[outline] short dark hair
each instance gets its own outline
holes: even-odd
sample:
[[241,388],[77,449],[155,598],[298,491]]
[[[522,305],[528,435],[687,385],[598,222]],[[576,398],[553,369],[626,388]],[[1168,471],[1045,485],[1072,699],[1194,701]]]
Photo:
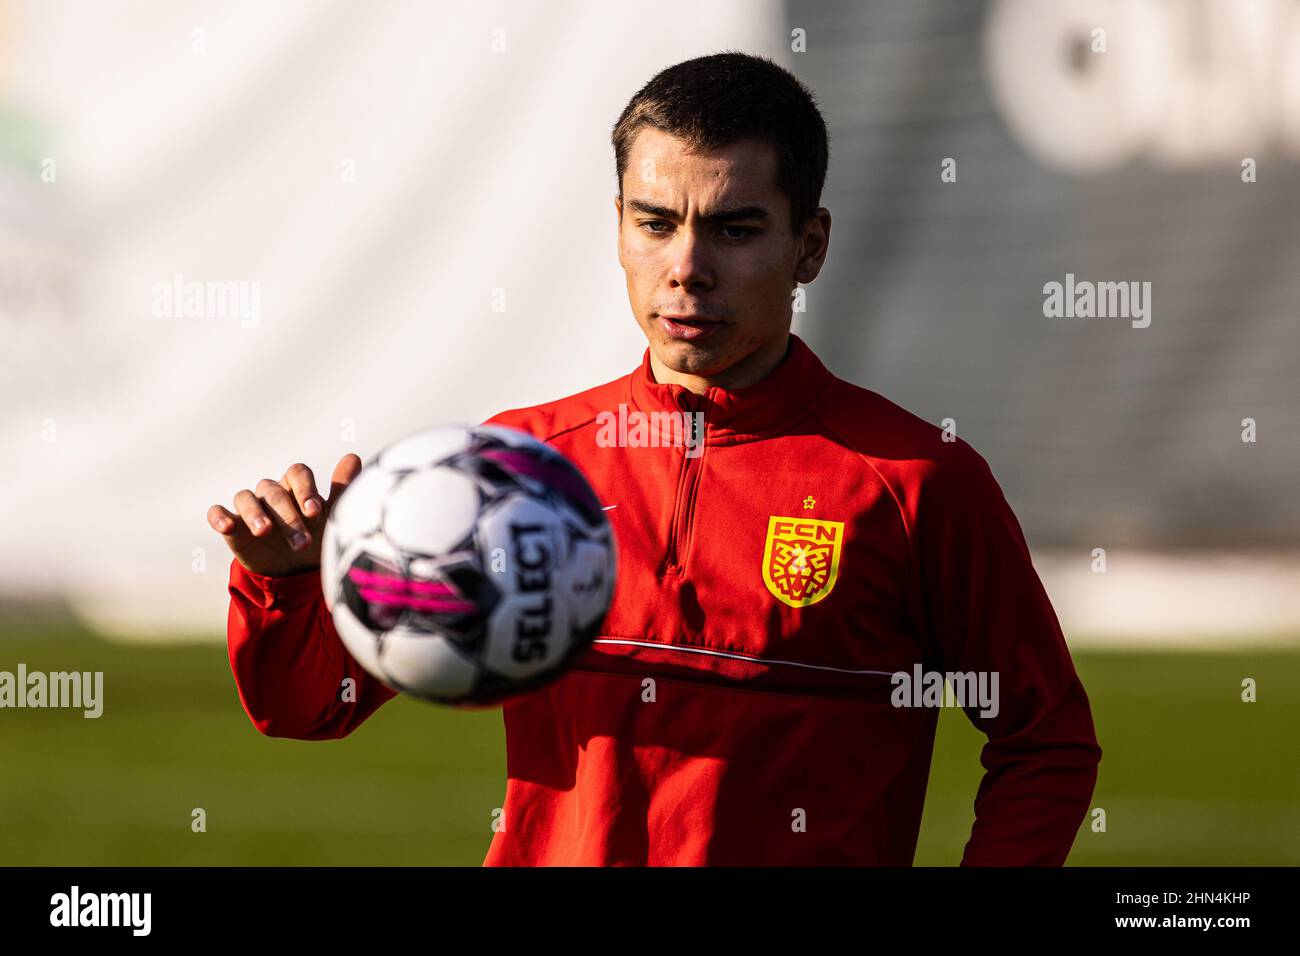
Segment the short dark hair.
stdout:
[[791,226],[796,235],[819,208],[829,160],[829,135],[812,93],[795,76],[768,58],[731,51],[685,60],[658,73],[630,99],[612,130],[619,198],[632,144],[638,131],[648,126],[686,141],[694,152],[709,152],[743,139],[753,139],[770,144],[777,157],[777,184],[790,200]]

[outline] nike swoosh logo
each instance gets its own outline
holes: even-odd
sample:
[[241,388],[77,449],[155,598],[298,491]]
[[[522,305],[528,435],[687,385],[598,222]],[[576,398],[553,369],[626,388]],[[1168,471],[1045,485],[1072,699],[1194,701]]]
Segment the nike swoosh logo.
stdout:
[[615,505],[602,506],[602,511],[607,511],[612,510],[618,507],[616,503]]

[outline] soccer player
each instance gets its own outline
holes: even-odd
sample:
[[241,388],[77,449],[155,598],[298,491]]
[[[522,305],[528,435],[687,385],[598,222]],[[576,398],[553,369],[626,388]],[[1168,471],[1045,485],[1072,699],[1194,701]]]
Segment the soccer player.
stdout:
[[[964,865],[1058,865],[1064,862],[1090,801],[1100,756],[1089,705],[1016,519],[982,456],[881,396],[836,377],[790,328],[796,285],[815,281],[827,256],[831,215],[819,205],[830,149],[825,124],[807,88],[769,59],[726,52],[683,62],[659,73],[631,99],[614,128],[618,249],[632,310],[649,343],[639,367],[617,380],[546,404],[501,413],[488,421],[518,428],[556,447],[583,469],[606,508],[619,546],[618,583],[601,635],[570,671],[551,684],[503,704],[508,765],[503,828],[494,835],[484,865],[911,865],[918,835],[939,706],[956,700],[988,741]],[[228,650],[242,703],[256,727],[267,735],[311,739],[346,736],[395,693],[350,658],[324,609],[318,573],[320,538],[330,503],[361,469],[357,455],[338,462],[327,501],[302,463],[234,496],[234,513],[214,504],[207,517],[232,548]],[[690,421],[679,442],[609,441],[611,417]],[[355,702],[339,694],[344,678],[356,681]],[[942,674],[952,674],[954,693],[942,694]]]

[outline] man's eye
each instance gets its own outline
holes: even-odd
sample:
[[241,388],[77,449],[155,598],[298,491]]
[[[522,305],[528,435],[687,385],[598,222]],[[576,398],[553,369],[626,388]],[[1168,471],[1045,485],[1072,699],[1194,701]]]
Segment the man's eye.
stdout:
[[741,239],[753,234],[758,230],[744,227],[732,226],[725,227],[725,229],[734,230],[740,233],[740,235],[734,235],[726,238],[737,239]]
[[[730,240],[738,240],[743,239],[759,231],[751,228],[736,226],[722,226],[722,232],[731,232],[732,234],[723,237]],[[671,224],[661,221],[651,220],[641,224],[641,229],[647,229],[651,234],[660,235],[664,234],[672,228]],[[663,226],[663,229],[653,228]]]

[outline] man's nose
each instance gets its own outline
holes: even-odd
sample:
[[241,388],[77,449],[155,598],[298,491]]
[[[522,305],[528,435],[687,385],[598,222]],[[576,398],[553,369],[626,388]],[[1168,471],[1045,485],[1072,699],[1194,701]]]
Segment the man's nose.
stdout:
[[712,285],[714,272],[706,242],[693,230],[681,228],[673,240],[670,254],[672,258],[668,276],[671,284],[689,289],[695,287]]

